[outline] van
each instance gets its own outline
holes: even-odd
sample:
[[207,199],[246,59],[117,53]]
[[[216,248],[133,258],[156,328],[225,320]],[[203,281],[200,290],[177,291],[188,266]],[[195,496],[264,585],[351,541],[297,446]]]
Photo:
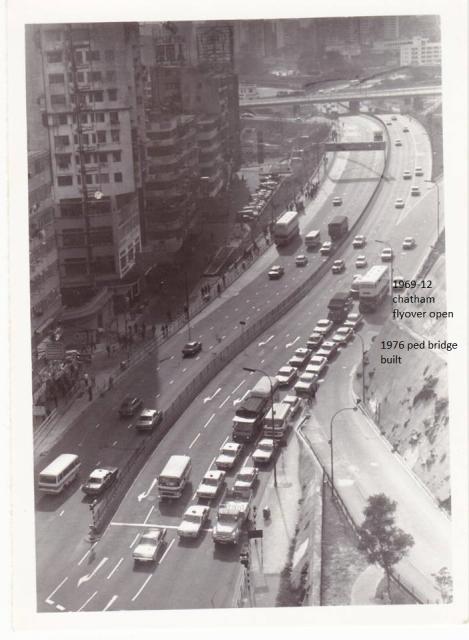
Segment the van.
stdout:
[[172,455],[169,459],[164,468],[158,477],[157,486],[160,499],[168,498],[169,499],[180,498],[189,479],[191,470],[191,457],[183,455]]
[[81,464],[78,456],[74,454],[61,454],[39,474],[38,488],[43,492],[53,494],[59,494],[65,487],[69,485],[77,478]]
[[318,230],[313,230],[309,232],[308,232],[305,237],[305,244],[308,249],[313,249],[321,246],[321,240],[320,231]]

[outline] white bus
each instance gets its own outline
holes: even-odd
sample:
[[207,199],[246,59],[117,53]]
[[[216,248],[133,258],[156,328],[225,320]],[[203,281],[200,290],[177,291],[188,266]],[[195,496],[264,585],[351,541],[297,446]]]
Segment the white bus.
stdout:
[[362,312],[373,312],[381,303],[390,289],[389,274],[389,270],[387,266],[381,265],[377,265],[371,267],[367,273],[361,278],[358,284],[359,294],[359,310]]
[[74,454],[61,454],[41,472],[40,471],[38,486],[40,490],[46,493],[56,494],[60,493],[63,489],[74,481],[78,475],[81,464],[78,456]]
[[160,499],[169,498],[180,498],[183,492],[185,486],[189,478],[191,469],[191,457],[183,455],[172,455],[169,459],[158,478],[158,491]]
[[305,237],[305,244],[308,249],[313,249],[321,246],[321,238],[320,231],[318,230],[313,230],[309,232],[308,232]]

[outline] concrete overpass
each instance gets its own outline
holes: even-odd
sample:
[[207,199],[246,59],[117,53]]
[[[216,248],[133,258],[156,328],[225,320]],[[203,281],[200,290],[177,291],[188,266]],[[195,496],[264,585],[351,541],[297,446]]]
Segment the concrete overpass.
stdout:
[[239,104],[240,108],[251,109],[257,107],[264,107],[306,105],[335,102],[348,102],[351,108],[364,100],[368,101],[397,98],[411,98],[437,96],[441,96],[442,90],[441,84],[432,86],[420,87],[404,87],[396,89],[368,89],[356,87],[350,90],[344,91],[335,91],[333,92],[325,90],[323,94],[317,92],[302,96],[290,96],[280,97],[276,96],[265,98],[257,98],[241,100]]

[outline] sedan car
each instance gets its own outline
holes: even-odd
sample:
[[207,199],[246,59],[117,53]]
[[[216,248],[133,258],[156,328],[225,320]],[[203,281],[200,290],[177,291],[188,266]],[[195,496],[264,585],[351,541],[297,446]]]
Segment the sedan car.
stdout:
[[396,139],[395,142],[395,146],[397,147],[401,147],[402,145],[402,141],[400,139]]
[[359,296],[359,282],[361,281],[362,277],[362,276],[357,274],[353,276],[349,291],[352,297],[354,298],[358,298]]
[[308,373],[314,374],[318,377],[323,370],[327,365],[327,358],[322,356],[315,355],[311,358],[310,362],[306,368],[305,372]]
[[402,245],[402,249],[407,250],[409,250],[415,248],[416,244],[415,238],[411,237],[405,237]]
[[308,349],[313,350],[319,347],[322,342],[324,338],[323,334],[317,332],[313,332],[309,337],[307,341],[307,345],[306,345]]
[[397,121],[397,116],[395,115],[394,114],[391,118],[392,121]]
[[177,529],[177,533],[180,538],[197,538],[200,534],[204,526],[208,519],[210,508],[206,505],[191,505],[184,513],[182,521]]
[[347,315],[347,316],[343,326],[348,327],[349,327],[355,330],[361,324],[363,320],[363,316],[359,313],[352,312]]
[[362,248],[364,247],[366,243],[366,239],[364,235],[356,235],[353,239],[352,244],[353,248]]
[[305,396],[310,398],[315,396],[317,389],[318,389],[317,376],[313,374],[303,374],[298,380],[294,386],[294,390],[298,397],[303,397]]
[[225,471],[216,469],[207,471],[198,487],[196,494],[198,498],[212,499],[216,497],[220,489],[225,483]]
[[162,412],[154,409],[145,409],[141,412],[136,425],[136,429],[144,431],[145,430],[151,430],[161,422],[163,416]]
[[365,268],[367,265],[367,259],[365,255],[360,255],[356,258],[355,263],[355,267],[358,268]]
[[417,186],[412,186],[410,192],[411,196],[420,196],[420,188]]
[[321,255],[330,255],[330,254],[332,251],[332,242],[330,241],[324,241],[319,250]]
[[411,179],[412,177],[412,175],[410,171],[404,171],[403,174],[403,179],[406,180]]
[[338,206],[342,205],[343,202],[342,197],[338,196],[337,196],[332,199],[333,206]]
[[301,406],[301,404],[299,398],[295,395],[286,395],[282,400],[282,402],[290,405],[290,415],[293,416],[300,410]]
[[416,177],[420,177],[424,175],[423,169],[420,167],[416,167],[414,173]]
[[408,133],[409,131],[409,129],[406,125],[403,129],[404,134],[405,133]]
[[166,536],[167,530],[166,528],[159,528],[157,529],[150,529],[142,534],[141,535],[133,552],[133,558],[135,562],[155,562],[158,553],[164,542]]
[[338,348],[338,346],[336,342],[329,341],[325,341],[321,346],[321,348],[317,351],[317,355],[323,356],[327,358],[328,359],[332,358],[336,353]]
[[339,274],[345,271],[345,264],[344,260],[340,259],[334,261],[331,270],[333,274]]
[[341,326],[335,333],[332,338],[332,342],[333,341],[340,345],[343,345],[350,341],[353,337],[354,333],[352,328],[348,326]]
[[301,254],[302,255],[298,255],[295,260],[295,263],[297,267],[301,267],[306,266],[308,262],[308,258],[305,255]]
[[215,461],[216,469],[224,469],[222,470],[232,469],[236,464],[241,454],[243,448],[242,444],[233,442],[227,442],[221,449],[219,454]]
[[275,448],[274,440],[269,438],[262,438],[259,442],[255,450],[252,455],[252,458],[255,464],[262,465],[268,464],[272,459],[274,454]]
[[239,471],[237,475],[233,486],[234,490],[242,489],[240,490],[250,489],[252,490],[254,486],[258,479],[258,468],[251,466],[245,466]]
[[141,408],[143,404],[143,400],[137,396],[132,396],[128,395],[124,397],[124,398],[120,406],[119,411],[119,415],[122,417],[131,417]]
[[386,247],[381,251],[380,258],[381,256],[381,261],[385,262],[389,262],[393,260],[393,251],[391,247]]
[[324,336],[328,335],[332,330],[333,326],[333,321],[328,319],[320,319],[314,328],[314,333],[319,333]]
[[397,198],[395,202],[395,208],[398,209],[403,209],[404,207],[404,200],[401,198]]
[[311,355],[311,351],[306,348],[297,348],[294,354],[289,361],[289,365],[298,369],[303,368],[307,363]]
[[276,266],[271,267],[271,268],[268,273],[268,278],[272,280],[276,280],[281,278],[284,274],[284,268],[281,266],[276,265]]
[[186,343],[182,350],[182,353],[183,357],[191,357],[198,354],[202,349],[202,343],[198,341],[193,341]]
[[295,367],[287,365],[280,368],[276,376],[280,387],[288,386],[293,383],[297,376],[297,370]]
[[85,494],[94,496],[99,495],[105,491],[110,486],[114,483],[118,476],[119,471],[117,467],[101,467],[92,471],[87,480],[82,486],[82,490]]

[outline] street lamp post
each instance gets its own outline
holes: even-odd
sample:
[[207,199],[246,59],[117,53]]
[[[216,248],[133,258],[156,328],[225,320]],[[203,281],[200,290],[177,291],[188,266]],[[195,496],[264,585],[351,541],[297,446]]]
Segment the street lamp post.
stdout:
[[437,216],[436,223],[437,229],[436,240],[435,245],[438,240],[439,236],[439,229],[440,207],[440,195],[439,184],[435,181],[430,180],[426,179],[428,180],[424,180],[424,182],[429,183],[435,185],[435,186],[437,190]]
[[330,438],[329,442],[330,446],[330,457],[331,483],[332,495],[334,495],[334,466],[333,443],[333,427],[334,419],[341,413],[347,411],[356,411],[359,403],[360,403],[360,399],[357,399],[356,405],[353,407],[345,407],[335,412],[332,416],[330,422]]
[[361,335],[357,333],[355,335],[358,337],[361,343],[362,351],[362,399],[364,403],[366,403],[365,390],[365,348],[364,341]]
[[272,383],[271,376],[264,371],[258,368],[243,367],[243,371],[244,370],[251,373],[255,373],[257,372],[262,374],[268,378],[270,386],[271,410],[272,423],[273,431],[274,453],[274,487],[277,487],[277,479],[276,458],[275,451],[276,447],[275,436],[275,421],[274,400],[274,396],[273,387]]
[[385,247],[390,249],[392,253],[391,257],[390,270],[390,295],[392,298],[393,290],[393,267],[394,253],[391,245],[387,240],[383,240],[375,239],[376,242],[384,245]]

